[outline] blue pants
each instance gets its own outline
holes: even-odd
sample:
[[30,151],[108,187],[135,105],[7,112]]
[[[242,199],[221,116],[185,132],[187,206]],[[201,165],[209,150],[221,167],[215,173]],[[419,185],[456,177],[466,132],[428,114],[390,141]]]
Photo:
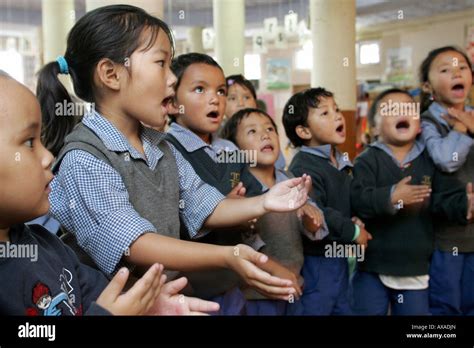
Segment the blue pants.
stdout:
[[397,290],[386,287],[381,281],[378,274],[356,270],[352,279],[352,291],[353,299],[352,308],[355,315],[387,315],[389,306],[390,305],[392,315],[429,315],[429,293],[428,289],[418,290]]
[[286,314],[287,302],[282,300],[247,300],[246,305],[246,314],[253,316],[282,316]]
[[245,308],[246,302],[245,297],[239,288],[236,287],[223,294],[210,299],[212,301],[219,303],[220,307],[219,311],[211,314],[215,315],[229,316],[236,315],[245,315]]
[[452,252],[447,252],[436,250],[433,254],[431,262],[430,273],[430,310],[433,315],[474,315],[474,253],[460,253],[454,256]]
[[348,285],[348,264],[346,258],[327,258],[323,256],[313,256],[305,255],[304,262],[301,273],[304,279],[304,287],[303,294],[300,300],[302,305],[302,311],[301,315],[351,315],[352,313],[349,302]]

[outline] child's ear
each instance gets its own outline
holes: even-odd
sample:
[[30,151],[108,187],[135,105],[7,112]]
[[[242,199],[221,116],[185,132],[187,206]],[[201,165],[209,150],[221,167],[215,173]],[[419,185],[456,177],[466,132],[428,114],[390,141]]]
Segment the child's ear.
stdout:
[[431,84],[427,81],[422,84],[422,91],[428,94],[432,94],[433,92],[431,85]]
[[99,61],[96,67],[96,72],[95,77],[98,81],[97,80],[99,86],[105,86],[111,89],[116,91],[120,90],[120,75],[122,67],[116,64],[108,58],[104,58]]
[[298,137],[304,140],[310,140],[312,137],[312,135],[308,127],[305,127],[301,125],[298,125],[295,129],[295,131]]

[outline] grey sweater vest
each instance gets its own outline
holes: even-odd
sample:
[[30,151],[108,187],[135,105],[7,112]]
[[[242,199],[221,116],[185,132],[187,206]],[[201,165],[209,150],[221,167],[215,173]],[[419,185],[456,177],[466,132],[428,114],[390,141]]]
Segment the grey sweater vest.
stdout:
[[[304,261],[302,238],[302,226],[301,222],[297,216],[296,212],[290,212],[280,213],[272,212],[266,214],[260,218],[257,223],[257,227],[261,237],[266,244],[260,251],[267,255],[298,275],[299,275]],[[250,300],[268,299],[264,296],[251,288],[247,288],[244,292],[246,298]]]
[[[436,240],[436,245],[438,249],[449,252],[453,252],[455,250],[459,252],[474,252],[474,224],[469,224],[466,226],[450,224],[444,221],[435,224]],[[465,162],[461,168],[455,172],[451,174],[465,185],[469,182],[473,182],[474,178],[474,145],[469,152]],[[444,125],[438,122],[428,110],[422,114],[422,120],[434,124],[442,137],[446,137],[450,130]]]
[[[66,138],[64,146],[60,152],[53,168],[53,172],[57,171],[66,153],[72,150],[83,150],[112,166],[120,175],[128,191],[130,203],[141,216],[151,222],[159,234],[179,239],[180,224],[179,215],[179,200],[178,171],[175,159],[168,145],[163,140],[158,146],[164,155],[152,171],[143,160],[132,158],[128,152],[115,152],[108,150],[100,139],[93,131],[80,122]],[[79,255],[81,260],[90,265],[92,258],[87,258],[84,252],[77,246],[77,242],[69,236],[69,244]],[[167,271],[168,279],[176,278],[177,272]]]

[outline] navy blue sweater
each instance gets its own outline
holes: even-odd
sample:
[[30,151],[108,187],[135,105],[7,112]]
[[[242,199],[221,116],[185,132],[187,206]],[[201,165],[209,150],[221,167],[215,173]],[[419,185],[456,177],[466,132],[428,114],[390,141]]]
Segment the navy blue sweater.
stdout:
[[39,225],[27,226],[22,224],[11,227],[10,232],[10,242],[0,242],[0,250],[3,257],[0,258],[0,278],[2,282],[0,289],[0,315],[58,316],[75,315],[109,315],[111,314],[94,302],[106,286],[108,282],[107,278],[100,272],[90,267],[80,263],[73,251],[54,235]]

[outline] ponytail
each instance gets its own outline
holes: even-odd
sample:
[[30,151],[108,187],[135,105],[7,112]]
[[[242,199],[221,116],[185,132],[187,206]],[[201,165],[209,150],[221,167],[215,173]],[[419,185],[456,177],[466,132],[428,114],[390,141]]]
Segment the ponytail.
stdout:
[[74,102],[67,90],[59,79],[60,68],[57,62],[50,62],[41,69],[38,74],[38,81],[36,93],[41,109],[42,121],[42,130],[41,139],[46,148],[56,157],[64,144],[64,139],[72,130],[78,121],[78,116],[82,115],[58,114],[58,107],[65,105],[70,105]]

